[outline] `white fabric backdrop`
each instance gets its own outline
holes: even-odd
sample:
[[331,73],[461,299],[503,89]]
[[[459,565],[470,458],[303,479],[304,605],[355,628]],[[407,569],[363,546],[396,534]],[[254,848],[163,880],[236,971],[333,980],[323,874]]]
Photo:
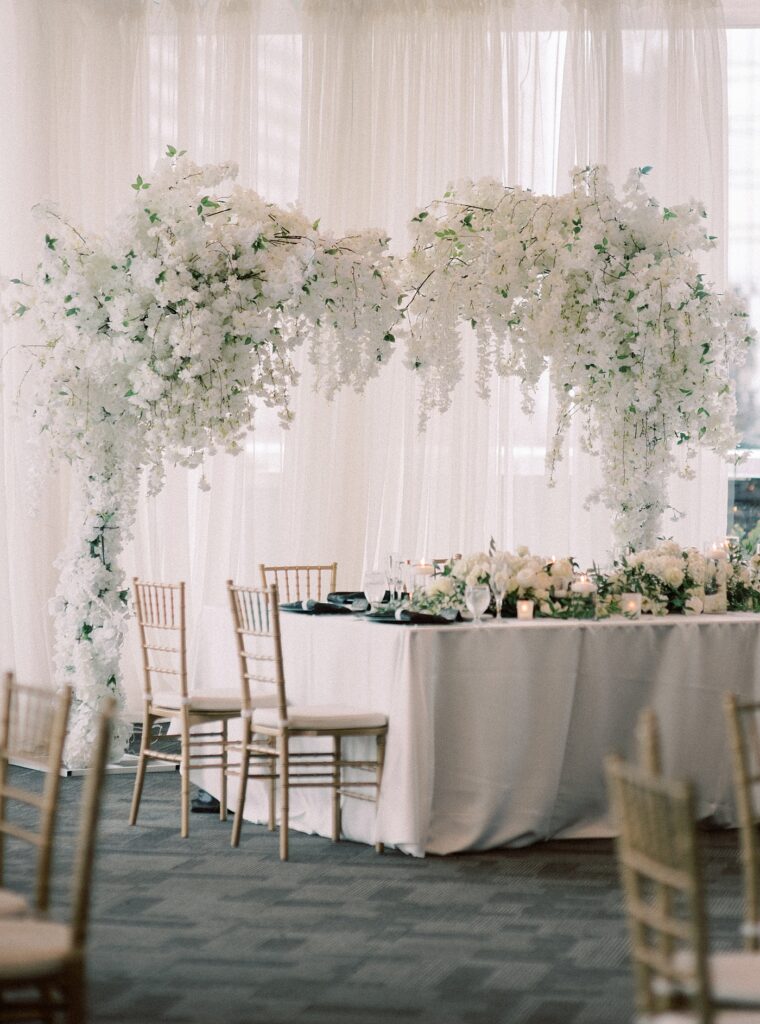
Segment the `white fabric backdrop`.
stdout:
[[[632,165],[653,164],[652,187],[665,203],[697,195],[709,206],[711,233],[725,236],[725,44],[720,6],[705,0],[491,0],[307,0],[302,6],[276,0],[0,0],[0,165],[2,225],[0,272],[10,275],[32,262],[38,230],[28,210],[40,199],[56,200],[74,221],[97,230],[105,225],[138,172],[145,174],[168,142],[188,149],[197,161],[238,160],[241,180],[275,201],[295,201],[332,228],[382,224],[403,252],[407,217],[456,177],[488,174],[541,191],[564,190],[573,164],[605,161],[619,183]],[[574,552],[582,563],[606,557],[610,544],[607,511],[583,511],[583,498],[596,482],[596,467],[572,443],[555,490],[548,490],[542,473],[549,401],[544,396],[532,421],[523,417],[513,384],[497,381],[489,404],[476,399],[471,379],[461,384],[451,411],[417,434],[413,379],[399,355],[363,399],[348,393],[329,405],[309,387],[309,366],[297,396],[295,427],[286,435],[264,414],[244,456],[210,460],[211,494],[199,494],[193,474],[172,471],[164,494],[143,504],[127,570],[143,576],[188,579],[192,609],[220,602],[226,576],[253,581],[259,560],[339,560],[339,586],[357,585],[362,569],[394,550],[409,558],[482,548],[492,534],[502,547],[525,543],[548,554]],[[44,482],[38,518],[32,518],[25,493],[29,446],[17,389],[25,369],[24,353],[16,348],[3,362],[2,453],[5,485],[0,500],[0,648],[4,662],[29,679],[48,677],[50,627],[45,604],[55,584],[51,561],[62,544],[68,508],[66,474]],[[725,531],[725,493],[720,466],[705,456],[698,483],[674,489],[674,504],[690,512],[682,523],[665,528],[686,543],[704,543]],[[4,346],[39,343],[28,328],[4,331]],[[721,280],[724,250],[707,269]]]

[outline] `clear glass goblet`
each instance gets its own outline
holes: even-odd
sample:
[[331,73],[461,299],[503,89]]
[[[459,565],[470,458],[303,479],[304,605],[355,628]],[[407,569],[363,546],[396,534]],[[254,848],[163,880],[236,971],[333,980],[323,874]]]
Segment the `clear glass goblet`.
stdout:
[[489,606],[491,599],[491,592],[490,587],[486,584],[475,584],[466,588],[465,593],[465,602],[468,609],[473,616],[474,625],[480,625],[482,616]]
[[381,604],[385,595],[386,589],[386,577],[384,573],[376,571],[366,572],[363,578],[363,592],[371,607]]

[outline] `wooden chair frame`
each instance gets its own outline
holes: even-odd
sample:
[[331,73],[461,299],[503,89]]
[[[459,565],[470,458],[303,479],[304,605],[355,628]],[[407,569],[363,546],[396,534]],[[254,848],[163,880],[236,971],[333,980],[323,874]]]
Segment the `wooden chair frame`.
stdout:
[[[289,724],[281,641],[277,585],[264,588],[240,587],[228,579],[227,584],[239,656],[242,691],[242,733],[240,765],[229,772],[241,776],[231,839],[233,847],[239,844],[248,780],[252,778],[269,782],[269,830],[275,829],[275,798],[277,781],[280,789],[280,858],[288,860],[289,791],[294,788],[312,787],[332,789],[332,840],[338,842],[341,834],[341,798],[351,798],[377,801],[382,780],[387,726],[340,728],[334,725],[322,728],[295,728]],[[273,687],[277,696],[278,726],[263,726],[255,721],[255,699],[251,690],[251,683]],[[342,739],[353,736],[375,736],[377,753],[374,759],[346,759],[342,753]],[[292,750],[290,740],[297,737],[332,737],[332,750]],[[343,779],[344,769],[373,772],[373,780]],[[376,850],[382,853],[383,843],[376,843]]]
[[735,797],[740,829],[740,848],[744,887],[744,920],[742,928],[745,949],[755,951],[760,950],[760,839],[758,832],[760,813],[754,798],[754,789],[760,785],[760,702],[742,701],[733,693],[726,693],[724,700],[724,707],[731,745]]
[[[6,836],[21,841],[36,849],[37,855],[33,906],[37,912],[48,910],[54,834],[60,787],[64,745],[72,698],[71,688],[67,687],[56,693],[50,690],[18,684],[12,673],[6,672],[0,706],[0,885],[3,879]],[[41,792],[25,787],[22,782],[12,785],[9,781],[9,760],[23,760],[46,773]],[[9,820],[7,814],[9,804],[16,803],[36,808],[38,814],[36,828],[23,827]]]
[[[133,826],[137,821],[147,763],[151,760],[177,764],[181,773],[181,837],[186,838],[189,833],[190,789],[190,772],[192,768],[219,768],[221,773],[220,820],[227,820],[227,756],[228,748],[227,721],[241,716],[237,698],[228,707],[207,709],[193,701],[201,696],[190,694],[188,686],[185,584],[148,583],[134,577],[133,585],[142,652],[143,677],[145,685],[142,736],[129,822]],[[180,754],[172,753],[153,747],[153,726],[158,720],[178,720],[180,728]],[[167,706],[154,698],[153,679],[164,677],[172,678],[179,686],[179,706]],[[220,722],[219,730],[193,732],[195,727]]]
[[[48,959],[46,933],[61,926],[42,920],[24,920],[14,926],[16,935],[23,933],[22,943],[32,949],[38,945],[40,969],[36,974],[26,970],[17,978],[3,968],[0,956],[0,1021],[39,1020],[53,1021],[61,1013],[69,1024],[86,1024],[85,951],[88,929],[92,874],[95,858],[97,823],[99,818],[110,739],[110,729],[116,706],[114,698],[107,698],[101,709],[82,797],[76,858],[73,877],[70,920],[68,927],[68,949],[57,964],[51,965]],[[9,932],[10,941],[14,942],[14,935]],[[35,944],[35,937],[41,937],[41,941]]]
[[259,565],[261,585],[264,589],[276,584],[281,599],[288,602],[312,599],[319,601],[325,599],[329,593],[336,591],[337,585],[337,561],[328,564],[298,565],[267,565],[263,564]]
[[646,707],[639,714],[637,721],[636,732],[637,762],[640,768],[656,778],[662,775],[662,745],[659,724],[657,716],[653,709]]
[[701,1024],[710,1024],[714,1007],[709,978],[707,925],[704,888],[696,836],[696,801],[692,784],[655,777],[651,772],[627,765],[619,757],[609,757],[606,762],[607,776],[619,830],[617,854],[629,926],[638,1012],[653,1015],[666,1009],[676,993],[688,993],[690,1008]]

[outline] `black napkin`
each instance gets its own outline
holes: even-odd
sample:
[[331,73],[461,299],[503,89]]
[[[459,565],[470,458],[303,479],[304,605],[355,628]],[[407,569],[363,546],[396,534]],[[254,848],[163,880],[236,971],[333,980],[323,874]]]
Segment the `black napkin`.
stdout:
[[351,608],[333,603],[319,602],[309,598],[308,600],[300,602],[292,602],[280,604],[280,609],[288,612],[292,612],[317,615],[322,614],[351,614]]

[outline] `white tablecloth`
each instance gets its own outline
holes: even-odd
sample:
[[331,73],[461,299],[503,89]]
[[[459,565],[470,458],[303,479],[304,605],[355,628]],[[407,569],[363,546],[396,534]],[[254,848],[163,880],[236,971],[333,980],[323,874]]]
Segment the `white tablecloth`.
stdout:
[[[638,710],[649,704],[659,714],[667,773],[694,778],[699,787],[701,815],[722,824],[734,823],[728,739],[722,711],[722,693],[730,689],[746,697],[760,697],[760,616],[742,614],[592,622],[546,620],[432,627],[374,623],[347,616],[281,615],[287,691],[291,702],[349,703],[386,712],[390,720],[385,773],[376,820],[374,806],[361,801],[346,801],[343,822],[346,837],[372,844],[377,839],[416,855],[527,844],[547,838],[610,835],[602,759],[611,750],[633,757],[633,733]],[[200,644],[218,685],[228,687],[236,672],[232,628],[221,611],[207,610],[208,642]],[[291,795],[292,827],[330,835],[329,790],[303,790]],[[250,785],[245,817],[260,822],[266,817],[263,785]],[[218,795],[218,779],[210,772],[193,776],[207,790]]]

